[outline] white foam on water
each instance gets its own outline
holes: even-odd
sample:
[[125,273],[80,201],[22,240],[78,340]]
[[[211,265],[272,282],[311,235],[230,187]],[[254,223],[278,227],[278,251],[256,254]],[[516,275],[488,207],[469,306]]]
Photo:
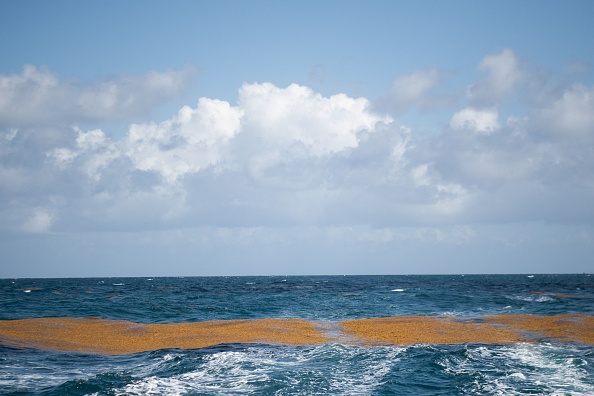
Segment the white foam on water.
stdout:
[[543,302],[554,301],[555,299],[554,297],[547,295],[540,295],[533,301],[538,302]]
[[[477,316],[481,316],[474,311],[456,311],[450,310],[452,311],[447,311],[437,312],[435,313],[439,316],[449,317],[464,318],[473,318]],[[480,307],[479,309],[478,307],[477,311],[481,311]]]
[[262,394],[370,394],[379,386],[398,360],[398,356],[404,348],[392,347],[349,347],[339,344],[329,344],[302,348],[286,347],[250,347],[240,351],[224,351],[205,356],[204,360],[194,370],[167,378],[152,376],[136,381],[117,391],[117,395],[180,395],[189,392],[203,394],[251,394],[255,392]]
[[520,344],[512,346],[498,347],[491,346],[468,348],[466,358],[447,359],[441,362],[445,372],[455,375],[470,375],[476,377],[471,389],[466,390],[471,394],[475,394],[512,395],[537,394],[558,395],[594,395],[594,381],[585,368],[587,361],[579,357],[580,351],[575,347],[569,345],[535,344]]
[[253,391],[253,387],[249,382],[265,382],[270,379],[264,368],[270,365],[279,364],[272,359],[262,356],[251,356],[250,350],[240,352],[230,351],[215,353],[206,357],[196,370],[166,378],[152,376],[133,382],[120,391],[115,393],[119,395],[179,395],[189,392],[199,392],[203,394],[246,393]]
[[270,380],[267,368],[276,365],[283,365],[283,362],[279,362],[270,356],[256,352],[250,349],[243,351],[225,351],[206,356],[203,363],[195,370],[167,378],[161,378],[151,377],[130,385],[126,387],[124,394],[149,394],[157,389],[161,390],[163,394],[176,394],[189,391],[205,393],[210,392],[223,393],[227,392],[238,393],[248,393],[254,390],[251,384],[257,382],[262,383]]
[[536,370],[530,372],[528,378],[535,383],[544,385],[552,391],[557,392],[563,391],[563,394],[581,395],[585,394],[590,395],[594,394],[594,381],[588,373],[583,367],[588,362],[576,356],[578,352],[577,348],[573,348],[574,354],[568,356],[567,352],[571,352],[572,347],[565,347],[561,348],[551,344],[541,344],[539,345],[525,345],[518,349],[517,360],[523,364],[536,368]]
[[533,302],[546,302],[555,301],[556,299],[554,295],[550,294],[535,294],[533,295],[519,295],[507,296],[507,298],[518,301]]
[[[385,382],[385,378],[399,361],[399,355],[407,348],[397,347],[379,347],[373,348],[365,347],[353,348],[345,349],[348,357],[342,362],[336,364],[331,383],[332,387],[330,390],[332,393],[358,395],[366,395],[373,394],[374,391]],[[340,348],[346,348],[343,346],[336,346]]]
[[[0,389],[12,389],[16,391],[20,391],[31,390],[37,388],[56,386],[61,384],[73,378],[69,372],[63,375],[53,373],[49,377],[47,373],[39,372],[35,372],[28,374],[23,374],[24,368],[17,374],[11,372],[11,367],[4,367],[0,372]],[[43,370],[43,368],[35,367],[29,367],[31,371]]]
[[390,291],[394,292],[403,292],[406,290],[404,289],[394,289]]
[[122,390],[116,391],[115,395],[182,395],[190,391],[191,389],[186,387],[181,381],[176,381],[170,378],[149,377],[129,385]]
[[27,359],[19,362],[4,361],[0,373],[0,393],[7,390],[11,390],[14,392],[34,392],[40,389],[59,386],[69,381],[86,378],[96,373],[89,373],[86,368],[73,366],[68,368],[68,370],[56,370],[51,362],[44,362],[38,363],[34,360]]
[[181,395],[185,394],[222,395],[268,394],[275,395],[310,395],[315,394],[370,395],[389,389],[395,376],[411,381],[401,369],[415,363],[415,354],[406,351],[427,348],[438,360],[438,364],[446,375],[456,379],[458,389],[450,389],[459,394],[519,395],[532,394],[563,395],[594,395],[594,380],[591,375],[591,348],[569,344],[522,344],[510,346],[478,345],[442,347],[427,345],[408,348],[387,346],[381,347],[347,346],[340,343],[300,347],[278,347],[262,345],[239,346],[224,350],[178,350],[156,352],[144,357],[130,357],[130,361],[117,359],[99,366],[73,368],[61,373],[52,365],[35,364],[30,360],[7,364],[0,372],[0,389],[33,391],[75,380],[86,380],[107,372],[136,377],[120,389],[109,389],[110,394],[125,395]]
[[164,361],[169,361],[174,359],[179,355],[170,354],[166,354],[163,358]]

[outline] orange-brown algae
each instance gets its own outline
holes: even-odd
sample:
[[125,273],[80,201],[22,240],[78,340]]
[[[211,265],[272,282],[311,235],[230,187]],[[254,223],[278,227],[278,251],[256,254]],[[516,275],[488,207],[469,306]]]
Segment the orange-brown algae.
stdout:
[[526,339],[519,333],[513,330],[484,323],[447,317],[408,316],[404,317],[370,318],[348,321],[341,324],[348,334],[361,340],[366,343],[393,344],[401,345],[422,344],[451,344],[478,343],[501,344],[522,342]]
[[560,341],[575,341],[587,344],[594,345],[594,316],[579,314],[568,314],[566,315],[547,316],[529,315],[501,315],[485,317],[485,321],[493,324],[506,326],[531,335],[532,338],[548,338]]
[[330,324],[316,323],[302,319],[268,319],[213,321],[186,323],[160,324],[141,324],[127,321],[90,318],[39,318],[16,320],[0,320],[0,343],[13,346],[69,351],[88,352],[112,355],[170,348],[194,349],[226,343],[257,343],[291,345],[323,344],[330,342],[409,345],[414,344],[455,344],[472,343],[503,344],[525,342],[538,342],[549,339],[565,342],[578,342],[594,345],[594,315],[573,315],[551,316],[525,315],[503,315],[464,319],[451,317],[414,316],[358,319]]
[[0,321],[0,341],[8,345],[66,351],[91,352],[110,355],[117,354],[126,354],[168,348],[200,348],[225,343],[261,343],[295,345],[327,343],[327,338],[317,330],[313,323],[300,319],[273,319],[218,321],[170,324],[141,324],[125,321],[85,318],[40,318],[36,319],[10,320]]

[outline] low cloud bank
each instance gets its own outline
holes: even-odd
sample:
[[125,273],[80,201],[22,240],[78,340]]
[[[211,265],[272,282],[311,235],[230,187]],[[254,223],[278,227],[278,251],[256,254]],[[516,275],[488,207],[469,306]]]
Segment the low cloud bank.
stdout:
[[[300,84],[278,87],[269,82],[245,84],[239,88],[237,104],[211,98],[200,98],[194,106],[184,106],[170,120],[131,124],[126,135],[115,139],[104,129],[82,130],[76,124],[131,119],[180,94],[190,77],[187,71],[166,72],[87,83],[64,81],[48,70],[27,65],[20,75],[0,76],[0,226],[5,233],[29,233],[173,229],[203,227],[258,229],[262,227],[320,227],[330,229],[364,228],[360,239],[392,241],[397,227],[459,227],[461,238],[472,238],[474,232],[465,225],[480,224],[543,222],[593,225],[594,216],[594,88],[577,82],[561,83],[552,77],[535,80],[530,66],[509,49],[485,57],[478,66],[479,79],[458,92],[446,92],[444,81],[448,76],[436,68],[397,77],[385,97],[374,100],[339,94],[325,97]],[[398,120],[398,115],[415,108],[427,112],[448,109],[452,117],[432,135],[421,134]]]

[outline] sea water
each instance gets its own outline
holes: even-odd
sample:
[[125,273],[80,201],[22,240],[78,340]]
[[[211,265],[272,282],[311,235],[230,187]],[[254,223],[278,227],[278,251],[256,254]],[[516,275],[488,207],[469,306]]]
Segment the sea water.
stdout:
[[[539,343],[506,345],[474,344],[449,345],[369,346],[336,342],[321,345],[287,346],[256,344],[225,344],[193,350],[170,349],[115,356],[0,346],[0,394],[39,395],[468,395],[594,395],[594,346],[573,342],[544,341]],[[370,317],[420,315],[471,318],[499,314],[557,315],[571,313],[594,315],[594,275],[568,275],[326,276],[111,278],[60,279],[0,279],[0,320],[46,317],[95,317],[127,320],[142,323],[173,323],[236,319],[279,318],[301,318],[323,324]]]

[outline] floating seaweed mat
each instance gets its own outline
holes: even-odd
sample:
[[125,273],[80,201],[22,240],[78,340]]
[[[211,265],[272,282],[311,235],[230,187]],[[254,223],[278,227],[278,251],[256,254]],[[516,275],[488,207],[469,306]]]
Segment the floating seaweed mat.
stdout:
[[332,333],[321,324],[301,319],[268,319],[215,321],[163,324],[141,324],[127,321],[92,318],[40,318],[0,321],[0,342],[6,345],[68,351],[88,352],[104,354],[126,354],[152,350],[171,348],[190,349],[229,343],[258,343],[288,345],[322,344],[332,342],[409,345],[414,344],[455,344],[470,343],[503,344],[540,341],[544,339],[551,339],[563,342],[580,342],[594,345],[594,315],[576,315],[541,316],[533,315],[500,315],[475,318],[413,316],[359,319],[341,322],[331,326]]
[[587,344],[594,344],[594,317],[587,315],[568,315],[548,316],[526,315],[500,315],[475,318],[467,318],[419,316],[375,318],[361,319],[343,322],[342,326],[345,332],[367,343],[382,343],[404,345],[421,343],[436,344],[484,343],[489,344],[506,344],[522,342],[532,342],[548,339],[560,341],[575,341]]
[[259,343],[297,345],[326,343],[327,339],[322,333],[318,332],[316,324],[300,319],[271,319],[215,321],[169,324],[142,324],[126,321],[86,318],[40,318],[6,321],[0,321],[0,340],[7,345],[69,351],[92,352],[104,354],[125,354],[158,349],[173,348],[192,349],[227,343]]

